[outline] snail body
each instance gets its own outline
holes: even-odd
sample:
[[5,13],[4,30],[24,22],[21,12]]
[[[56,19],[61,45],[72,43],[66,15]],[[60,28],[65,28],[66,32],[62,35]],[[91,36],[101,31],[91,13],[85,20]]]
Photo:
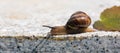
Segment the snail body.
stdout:
[[56,27],[45,26],[43,27],[47,27],[51,28],[50,34],[51,33],[53,35],[59,35],[70,34],[74,34],[86,32],[91,32],[95,30],[92,29],[87,27],[91,24],[91,20],[89,16],[85,13],[81,11],[77,11],[79,12],[76,12],[73,14],[72,15],[68,21],[65,25],[66,26],[54,26]]

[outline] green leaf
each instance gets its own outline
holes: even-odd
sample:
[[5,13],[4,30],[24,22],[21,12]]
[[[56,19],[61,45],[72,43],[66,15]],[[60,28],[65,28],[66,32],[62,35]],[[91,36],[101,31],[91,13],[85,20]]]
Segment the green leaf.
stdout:
[[101,20],[94,23],[93,27],[96,29],[101,30],[102,27],[102,30],[111,31],[120,31],[120,6],[114,6],[111,8],[106,9],[101,13],[100,18]]

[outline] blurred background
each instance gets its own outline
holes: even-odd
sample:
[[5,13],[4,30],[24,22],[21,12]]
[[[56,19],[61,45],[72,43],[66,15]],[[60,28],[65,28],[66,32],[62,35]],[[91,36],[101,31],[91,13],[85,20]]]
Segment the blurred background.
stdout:
[[99,16],[102,11],[107,8],[109,8],[115,5],[119,6],[120,4],[120,0],[90,0],[92,1],[88,0],[0,0],[0,34],[4,36],[26,35],[38,35],[42,34],[43,35],[47,33],[51,29],[42,27],[42,25],[56,26],[63,25],[65,24],[70,17],[71,15],[72,14],[77,11],[81,11],[85,12],[91,17],[92,21],[92,23],[90,27],[92,27],[93,22],[99,19]]

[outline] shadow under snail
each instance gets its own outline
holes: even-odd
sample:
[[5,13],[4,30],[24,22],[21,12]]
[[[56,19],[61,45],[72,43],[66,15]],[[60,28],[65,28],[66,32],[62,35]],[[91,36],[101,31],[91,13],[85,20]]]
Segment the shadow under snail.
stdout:
[[85,13],[81,11],[76,11],[78,12],[73,13],[68,21],[65,25],[66,26],[54,26],[54,27],[43,25],[43,27],[47,27],[51,28],[51,32],[50,30],[51,35],[59,35],[72,34],[76,34],[86,32],[93,32],[94,30],[90,28],[87,27],[91,24],[91,20],[89,16]]

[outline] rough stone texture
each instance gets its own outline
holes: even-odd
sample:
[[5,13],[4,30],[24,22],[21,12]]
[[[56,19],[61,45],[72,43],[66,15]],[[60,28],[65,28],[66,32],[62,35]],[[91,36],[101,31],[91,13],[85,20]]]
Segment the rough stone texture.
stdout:
[[107,35],[109,36],[104,36],[100,37],[97,35],[94,36],[85,38],[80,40],[81,39],[67,40],[68,39],[60,41],[56,40],[50,40],[51,39],[53,38],[49,38],[49,40],[42,38],[36,39],[31,40],[26,38],[26,39],[10,38],[11,37],[4,38],[0,38],[0,52],[3,53],[119,53],[120,51],[120,36],[116,36],[114,37]]

